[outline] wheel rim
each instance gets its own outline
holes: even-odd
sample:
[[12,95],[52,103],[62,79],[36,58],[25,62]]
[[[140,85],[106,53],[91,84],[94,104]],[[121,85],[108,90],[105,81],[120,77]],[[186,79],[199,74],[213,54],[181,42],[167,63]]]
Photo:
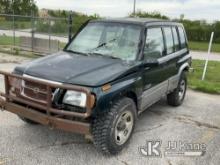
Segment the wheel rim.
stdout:
[[179,91],[179,100],[182,100],[184,97],[186,89],[186,84],[185,80],[182,80],[180,84]]
[[118,145],[123,145],[129,138],[133,128],[134,123],[134,119],[133,115],[130,111],[126,111],[122,113],[118,119],[116,123],[115,132],[115,140]]

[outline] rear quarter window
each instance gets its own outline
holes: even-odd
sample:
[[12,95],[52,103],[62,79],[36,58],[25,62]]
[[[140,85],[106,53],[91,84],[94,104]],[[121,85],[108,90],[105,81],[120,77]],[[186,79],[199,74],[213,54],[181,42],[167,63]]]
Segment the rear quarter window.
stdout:
[[182,27],[178,27],[179,35],[180,39],[180,43],[182,50],[184,47],[185,49],[187,45],[186,40],[185,32],[183,28]]
[[174,47],[175,51],[178,51],[180,48],[178,35],[176,27],[172,27],[173,36],[174,42]]

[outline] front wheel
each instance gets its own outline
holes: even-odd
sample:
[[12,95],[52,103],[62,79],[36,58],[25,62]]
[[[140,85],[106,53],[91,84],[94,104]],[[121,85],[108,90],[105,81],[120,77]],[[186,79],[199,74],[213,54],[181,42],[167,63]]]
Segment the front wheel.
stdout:
[[93,121],[92,130],[93,135],[94,143],[97,149],[101,150],[103,153],[108,154],[116,154],[119,152],[127,145],[130,138],[133,132],[135,124],[136,116],[136,108],[135,104],[133,100],[129,98],[122,98],[122,99],[115,103],[109,111],[97,116]]
[[177,88],[171,93],[167,95],[167,101],[169,105],[174,106],[179,106],[183,103],[185,96],[187,88],[187,79],[186,74],[187,73],[183,72],[180,77],[180,78]]

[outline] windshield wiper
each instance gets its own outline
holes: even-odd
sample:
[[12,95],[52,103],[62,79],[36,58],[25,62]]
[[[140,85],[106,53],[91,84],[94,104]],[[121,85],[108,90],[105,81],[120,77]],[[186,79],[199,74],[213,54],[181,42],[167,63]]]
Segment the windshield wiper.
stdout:
[[67,49],[65,50],[64,51],[76,54],[85,55],[83,56],[88,56],[88,54],[86,53],[79,52]]
[[116,41],[116,38],[115,38],[111,40],[110,40],[107,42],[102,43],[96,47],[90,50],[90,52],[91,52],[105,46],[112,42]]
[[115,56],[107,55],[99,53],[92,52],[94,53],[87,53],[90,55],[96,55],[104,57],[106,57],[114,59],[122,59],[120,58]]

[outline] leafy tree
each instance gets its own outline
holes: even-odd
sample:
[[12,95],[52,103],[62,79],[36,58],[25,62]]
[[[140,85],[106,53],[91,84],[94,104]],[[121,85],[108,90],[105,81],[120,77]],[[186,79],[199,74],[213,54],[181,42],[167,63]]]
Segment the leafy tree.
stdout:
[[[55,33],[66,33],[68,30],[68,24],[67,19],[70,14],[72,14],[73,22],[73,33],[74,33],[80,28],[82,24],[89,20],[93,19],[97,19],[101,17],[97,14],[91,15],[90,16],[85,14],[63,10],[48,10],[48,13],[50,17],[53,17],[66,18],[66,22],[57,20],[57,22],[56,20],[52,26],[51,24],[51,31]],[[46,31],[48,28],[47,29],[45,25],[40,24],[38,29],[40,29]]]
[[38,7],[36,6],[36,2],[33,0],[1,0],[0,3],[0,13],[11,14],[13,13],[19,15],[32,15],[30,14],[35,13],[36,16],[38,13]]
[[134,13],[133,13],[128,16],[133,17],[146,18],[150,18],[165,19],[166,20],[170,18],[166,16],[161,14],[162,13],[156,12],[158,11],[150,12],[145,12],[140,10],[136,12],[134,16]]
[[1,0],[0,3],[0,13],[10,13],[11,11],[11,0]]
[[[180,22],[183,24],[186,30],[188,38],[190,41],[207,42],[211,39],[210,38],[211,32],[215,32],[214,41],[220,43],[220,21],[217,21],[213,23],[208,23],[204,20],[195,20],[193,21],[185,18],[184,14],[181,14],[179,18],[180,19],[173,19],[173,21]],[[141,11],[139,10],[135,15],[133,14],[128,15],[131,17],[149,18],[166,19],[164,20],[171,19],[167,16],[163,15],[158,12],[147,12]]]

